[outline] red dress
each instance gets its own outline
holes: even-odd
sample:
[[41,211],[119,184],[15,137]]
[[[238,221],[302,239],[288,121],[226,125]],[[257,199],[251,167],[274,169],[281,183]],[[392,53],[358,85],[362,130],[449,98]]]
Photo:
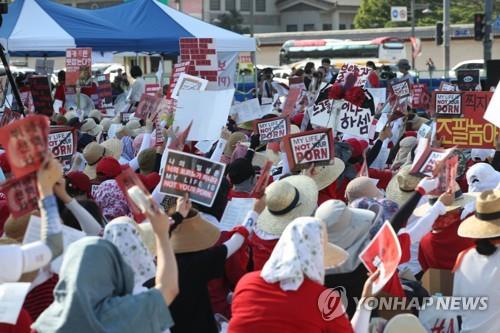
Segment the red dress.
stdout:
[[260,270],[244,276],[237,285],[233,299],[232,308],[232,318],[229,324],[228,333],[305,333],[347,333],[354,332],[346,314],[329,321],[324,320],[318,305],[318,299],[321,293],[327,289],[323,286],[306,278],[297,291],[283,291],[278,283],[270,284],[264,281],[260,276]]

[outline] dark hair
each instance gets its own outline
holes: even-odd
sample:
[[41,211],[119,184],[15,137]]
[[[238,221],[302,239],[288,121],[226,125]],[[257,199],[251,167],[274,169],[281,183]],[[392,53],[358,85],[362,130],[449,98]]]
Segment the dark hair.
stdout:
[[500,240],[500,237],[495,237],[497,238],[481,239],[476,240],[476,250],[479,254],[487,256],[491,256],[492,255],[497,251],[497,247],[492,241],[496,240]]
[[134,79],[142,76],[144,74],[139,66],[132,66],[131,71],[130,69],[130,74]]
[[310,62],[306,63],[306,64],[304,68],[305,73],[307,74],[311,74],[313,69],[314,69],[315,66],[313,62]]
[[65,80],[66,72],[64,70],[60,70],[62,71],[59,71],[57,75],[59,83],[61,84],[61,83],[65,82]]
[[[68,209],[67,209],[62,201],[57,199],[61,219],[64,225],[65,225],[78,230],[82,230],[77,218],[72,214],[72,212]],[[101,226],[104,226],[104,219],[102,215],[101,211],[98,205],[94,201],[90,200],[78,200],[78,203],[92,215]]]
[[371,68],[372,69],[376,70],[377,68],[374,62],[372,61],[367,61],[366,66],[367,67]]
[[331,64],[331,62],[329,58],[323,58],[321,62],[322,64],[327,63],[327,64]]

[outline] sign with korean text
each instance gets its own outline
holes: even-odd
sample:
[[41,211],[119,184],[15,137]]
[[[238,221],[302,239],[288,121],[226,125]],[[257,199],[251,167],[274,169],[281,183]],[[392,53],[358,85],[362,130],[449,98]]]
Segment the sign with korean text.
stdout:
[[200,77],[212,82],[216,82],[217,81],[219,66],[215,42],[212,38],[180,38],[179,42],[180,46],[180,57],[182,62],[186,62],[190,61],[195,67],[189,69],[188,74]]
[[295,171],[309,167],[311,163],[318,165],[327,165],[331,164],[334,158],[334,144],[333,140],[332,129],[320,129],[316,130],[289,135],[284,139],[285,149],[289,163],[290,169]]
[[338,83],[344,84],[347,74],[351,73],[357,76],[356,82],[354,86],[357,86],[365,88],[367,80],[368,80],[368,76],[371,70],[370,68],[353,64],[344,64],[340,69],[335,82]]
[[370,109],[361,108],[349,102],[345,101],[339,101],[335,103],[340,103],[338,106],[339,110],[338,117],[336,125],[336,130],[345,134],[349,134],[355,136],[363,138],[368,138],[369,134],[369,129],[372,123],[373,117],[371,113]]
[[450,155],[454,149],[447,149],[430,147],[427,143],[422,152],[417,155],[417,153],[411,169],[411,173],[416,175],[432,177],[435,175],[436,166],[442,161],[446,160]]
[[102,106],[107,105],[112,105],[113,100],[112,97],[112,86],[110,81],[106,79],[98,81],[97,89],[97,93]]
[[208,207],[212,206],[224,176],[225,164],[212,161],[208,159],[177,151],[169,150],[166,164],[161,179],[161,192],[170,196],[181,197],[187,192],[191,200],[197,203]]
[[413,84],[412,87],[412,93],[411,104],[413,109],[425,109],[425,110],[429,108],[431,97],[429,93],[428,88],[426,84]]
[[181,73],[171,94],[171,98],[177,100],[181,90],[189,90],[204,91],[208,85],[208,81],[204,79],[183,73]]
[[171,95],[173,90],[176,85],[177,81],[182,73],[186,73],[188,70],[191,63],[189,60],[188,62],[186,62],[178,63],[174,65],[170,80],[169,85],[167,96],[169,98],[171,98]]
[[301,95],[303,88],[303,84],[298,84],[290,87],[283,109],[282,113],[285,117],[286,116],[292,115],[295,110],[295,107]]
[[278,118],[273,118],[261,120],[255,123],[255,128],[254,132],[260,134],[260,142],[268,142],[275,141],[279,140],[289,134],[289,123],[287,117],[276,117]]
[[145,93],[150,96],[157,96],[157,95],[160,90],[160,84],[156,84],[157,83],[153,84],[146,84],[145,87]]
[[310,119],[312,125],[327,128],[331,128],[336,117],[332,113],[332,106],[334,101],[329,99],[325,99],[321,101],[308,108],[308,112]]
[[478,69],[474,70],[470,70],[461,70],[457,71],[457,84],[460,90],[463,91],[476,91],[476,89],[480,83],[480,72]]
[[47,154],[48,148],[49,121],[47,117],[38,115],[32,115],[14,122],[0,129],[0,143],[6,151],[7,157],[12,169],[12,171],[17,179],[31,173],[37,171]]
[[13,111],[9,108],[5,108],[1,118],[0,121],[0,127],[3,127],[7,125],[13,121],[20,119],[21,115],[21,113]]
[[92,82],[92,73],[91,69],[92,63],[92,48],[71,48],[66,50],[66,79],[65,84],[68,86],[77,86],[84,87],[91,86]]
[[437,125],[436,137],[440,139],[442,146],[446,148],[456,146],[459,148],[495,148],[496,138],[500,132],[500,129],[491,123],[484,119],[485,112],[492,97],[492,92],[474,91],[461,92],[461,113],[451,117],[446,117],[437,115],[436,121]]
[[391,89],[392,93],[398,97],[400,99],[404,99],[410,97],[411,92],[410,87],[410,82],[408,79],[406,80],[401,81],[391,84]]
[[138,106],[135,112],[135,117],[139,118],[144,120],[152,115],[154,115],[158,112],[158,108],[161,101],[161,98],[156,96],[151,96],[147,94],[143,94],[140,101]]
[[11,179],[1,186],[0,191],[5,194],[10,213],[15,218],[25,215],[35,210],[38,210],[38,202],[39,198],[36,173],[32,173],[23,177]]
[[440,92],[433,92],[433,98],[435,110],[435,114],[437,117],[442,116],[447,116],[451,117],[460,116],[462,113],[462,101],[460,92],[444,92],[438,91]]
[[53,107],[52,98],[49,81],[47,76],[33,76],[29,78],[29,81],[33,103],[35,113],[51,116],[53,112]]
[[60,161],[63,167],[65,173],[69,171],[71,167],[71,160],[76,150],[76,133],[70,127],[58,126],[54,126],[50,128],[50,132],[48,138],[48,146],[53,155]]

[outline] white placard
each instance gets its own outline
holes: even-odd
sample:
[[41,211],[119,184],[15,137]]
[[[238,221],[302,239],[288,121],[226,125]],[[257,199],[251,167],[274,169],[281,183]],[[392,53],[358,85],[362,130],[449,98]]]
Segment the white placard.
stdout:
[[332,111],[332,106],[334,102],[333,100],[326,99],[309,107],[307,111],[309,115],[310,119],[312,125],[317,127],[332,128],[334,124],[335,118],[335,114],[333,110]]
[[[2,283],[0,286],[0,323],[5,323],[9,324],[14,325],[16,324],[26,296],[29,290],[31,283]],[[2,269],[8,269],[6,266]]]
[[385,88],[367,88],[368,92],[372,95],[374,101],[375,109],[376,110],[382,109],[386,102],[387,96],[387,89]]
[[369,131],[370,126],[372,126],[372,117],[370,109],[366,109],[358,107],[346,101],[340,101],[340,104],[338,116],[336,123],[336,130],[339,132],[349,134],[367,139],[368,139]]
[[171,97],[174,99],[178,100],[180,91],[185,90],[190,90],[201,91],[205,90],[208,84],[208,81],[204,79],[183,73],[181,73],[172,92]]
[[499,113],[500,105],[500,83],[499,83],[489,103],[483,118],[497,127],[500,128],[500,111]]
[[252,210],[255,203],[256,199],[252,198],[234,198],[229,201],[226,207],[222,218],[219,225],[219,229],[223,231],[228,231],[232,230],[236,226],[241,224],[248,213],[248,212]]
[[[237,124],[240,124],[260,118],[265,115],[262,110],[261,106],[258,99],[254,98],[240,103],[235,104],[231,107],[230,114]],[[272,104],[268,106],[270,106],[272,112]]]

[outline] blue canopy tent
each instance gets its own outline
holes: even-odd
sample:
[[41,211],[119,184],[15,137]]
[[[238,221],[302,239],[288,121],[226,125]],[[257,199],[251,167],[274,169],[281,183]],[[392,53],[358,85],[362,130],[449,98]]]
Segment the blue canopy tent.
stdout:
[[140,52],[174,54],[179,53],[179,37],[214,38],[218,52],[232,52],[255,51],[255,40],[217,27],[177,11],[154,0],[136,0],[115,6],[96,10],[78,9],[47,0],[17,0],[9,6],[9,13],[5,15],[3,25],[0,31],[0,41],[10,54],[16,56],[62,56],[67,48],[78,47],[91,47],[93,51],[112,52]]

